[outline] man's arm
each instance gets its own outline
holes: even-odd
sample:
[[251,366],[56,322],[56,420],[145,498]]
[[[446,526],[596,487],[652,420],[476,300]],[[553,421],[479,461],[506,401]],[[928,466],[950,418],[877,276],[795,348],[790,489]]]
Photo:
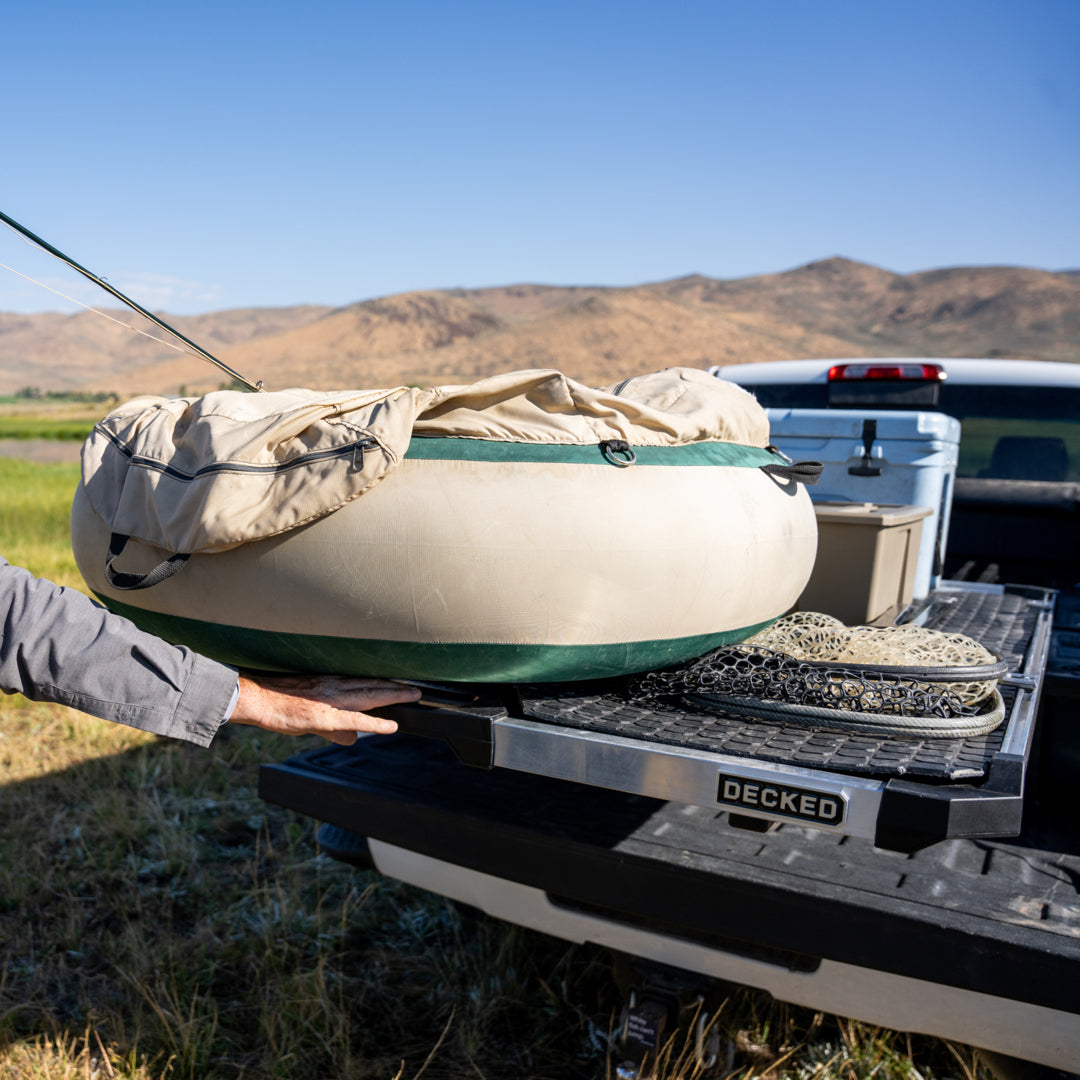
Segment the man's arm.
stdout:
[[[238,687],[237,670],[141,631],[132,622],[109,612],[80,593],[38,578],[0,558],[0,691],[22,693],[33,700],[57,702],[112,721],[208,746],[226,716]],[[352,742],[357,731],[393,731],[395,724],[368,716],[361,710],[419,698],[416,689],[379,680],[252,676],[239,679],[239,693],[232,716],[235,721],[295,734],[318,733],[339,742]]]
[[56,702],[115,722],[208,746],[220,726],[237,685],[235,670],[141,631],[129,621],[106,611],[78,591],[56,586],[0,559],[0,688],[9,693],[17,691],[34,700]]

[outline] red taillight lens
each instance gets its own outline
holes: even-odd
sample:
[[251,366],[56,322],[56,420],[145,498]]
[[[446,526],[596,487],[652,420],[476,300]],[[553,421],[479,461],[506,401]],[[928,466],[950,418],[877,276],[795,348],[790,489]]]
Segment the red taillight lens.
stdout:
[[835,365],[830,368],[828,375],[829,381],[853,381],[882,379],[887,380],[904,380],[943,381],[947,374],[941,365],[924,363],[867,362]]

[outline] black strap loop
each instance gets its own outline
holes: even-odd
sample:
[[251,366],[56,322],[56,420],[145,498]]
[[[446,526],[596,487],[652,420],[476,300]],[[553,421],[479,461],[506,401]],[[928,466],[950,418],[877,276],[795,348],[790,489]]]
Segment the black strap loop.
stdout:
[[190,554],[176,553],[146,573],[142,574],[124,572],[115,570],[113,565],[115,560],[123,551],[130,537],[112,532],[105,567],[105,578],[111,588],[121,591],[130,591],[151,587],[179,572],[190,558]]
[[636,462],[636,455],[632,447],[624,440],[606,440],[599,443],[600,450],[606,460],[612,464],[622,468],[628,467]]
[[787,464],[771,463],[760,467],[762,471],[769,475],[802,483],[808,486],[818,484],[824,467],[822,463],[815,461],[806,461]]

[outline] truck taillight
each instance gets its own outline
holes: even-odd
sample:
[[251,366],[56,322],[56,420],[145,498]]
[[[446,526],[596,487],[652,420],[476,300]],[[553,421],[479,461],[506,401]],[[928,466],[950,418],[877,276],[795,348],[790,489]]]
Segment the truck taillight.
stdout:
[[947,373],[941,365],[925,363],[903,363],[876,362],[833,365],[829,370],[828,381],[896,380],[944,381]]

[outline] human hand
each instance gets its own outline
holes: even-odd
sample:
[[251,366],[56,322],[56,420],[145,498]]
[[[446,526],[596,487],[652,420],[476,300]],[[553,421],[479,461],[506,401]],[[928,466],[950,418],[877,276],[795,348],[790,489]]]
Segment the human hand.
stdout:
[[294,735],[317,734],[341,745],[352,745],[360,732],[390,734],[398,729],[394,721],[368,715],[364,710],[378,708],[393,704],[418,700],[422,694],[417,688],[388,680],[354,677],[294,675],[260,675],[239,676],[240,693],[229,722],[258,726],[269,731]]

